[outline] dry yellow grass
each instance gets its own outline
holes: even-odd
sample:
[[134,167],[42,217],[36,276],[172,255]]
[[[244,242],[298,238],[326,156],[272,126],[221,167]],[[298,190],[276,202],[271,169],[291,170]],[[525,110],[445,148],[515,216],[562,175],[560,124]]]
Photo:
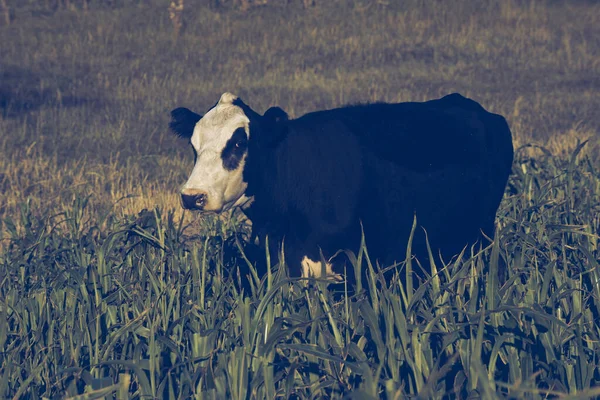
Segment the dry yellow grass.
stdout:
[[[46,216],[52,218],[64,211],[70,209],[77,197],[90,197],[86,208],[87,218],[95,219],[110,212],[118,217],[137,214],[145,209],[151,210],[157,207],[165,212],[173,212],[177,221],[182,217],[182,211],[176,189],[179,177],[170,181],[156,182],[134,165],[125,168],[115,160],[103,165],[88,162],[84,159],[61,163],[57,162],[56,157],[47,158],[30,151],[23,155],[17,154],[9,158],[0,158],[0,170],[2,174],[2,191],[0,195],[0,212],[4,218],[19,215],[20,209],[26,201],[32,210],[44,211]],[[164,157],[156,161],[161,168],[176,170],[171,159]],[[187,213],[183,222],[188,224],[198,219],[198,215]],[[22,228],[17,217],[15,221],[18,229]]]
[[551,155],[566,159],[570,157],[581,143],[586,142],[579,154],[577,158],[588,157],[598,161],[600,154],[600,137],[597,132],[590,129],[585,129],[579,125],[575,125],[564,133],[553,135],[545,140],[533,137],[516,137],[514,141],[515,149],[523,146],[534,145],[523,150],[526,155],[530,157],[537,157],[543,149],[548,151]]

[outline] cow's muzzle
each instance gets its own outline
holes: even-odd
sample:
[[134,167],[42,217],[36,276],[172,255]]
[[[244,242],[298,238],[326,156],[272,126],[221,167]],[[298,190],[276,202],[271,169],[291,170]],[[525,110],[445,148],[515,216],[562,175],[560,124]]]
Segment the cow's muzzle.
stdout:
[[206,205],[207,201],[207,194],[201,191],[190,189],[186,189],[181,192],[181,196],[182,204],[183,208],[193,210],[203,210]]

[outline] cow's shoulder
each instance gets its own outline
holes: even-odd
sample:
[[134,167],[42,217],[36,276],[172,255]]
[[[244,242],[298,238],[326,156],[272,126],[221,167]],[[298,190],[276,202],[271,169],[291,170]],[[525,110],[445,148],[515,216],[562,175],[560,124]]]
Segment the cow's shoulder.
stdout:
[[[278,230],[284,231],[289,223],[298,228],[294,233],[303,232],[300,237],[310,234],[317,236],[326,232],[338,232],[348,227],[358,206],[359,194],[362,182],[362,168],[361,147],[358,139],[341,119],[327,113],[318,113],[289,120],[281,118],[274,123],[260,125],[262,130],[259,135],[270,139],[267,145],[263,142],[258,150],[261,154],[250,154],[251,160],[247,167],[246,176],[249,182],[249,188],[255,197],[253,216],[258,221],[257,228],[267,223],[260,222],[264,219]],[[272,116],[282,115],[279,111],[274,110]]]

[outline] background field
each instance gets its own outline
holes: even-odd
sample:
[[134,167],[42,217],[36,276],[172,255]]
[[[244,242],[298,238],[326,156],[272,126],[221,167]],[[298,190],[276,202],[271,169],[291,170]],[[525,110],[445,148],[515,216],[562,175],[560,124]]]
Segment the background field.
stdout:
[[[30,397],[128,392],[134,397],[185,397],[202,394],[215,397],[342,396],[356,390],[373,397],[423,393],[425,397],[456,393],[540,398],[557,392],[588,397],[597,394],[599,345],[598,235],[600,222],[600,4],[593,1],[418,1],[332,0],[305,7],[302,1],[273,0],[242,12],[234,1],[185,1],[182,30],[176,35],[164,0],[6,1],[8,19],[0,17],[0,361],[0,394]],[[517,147],[534,142],[544,148],[519,148],[507,195],[499,213],[499,241],[481,253],[470,251],[414,294],[409,283],[367,281],[363,286],[378,285],[368,293],[347,299],[322,286],[309,291],[277,274],[256,287],[248,298],[240,295],[221,244],[236,230],[244,230],[236,215],[221,221],[181,212],[176,193],[190,171],[193,156],[189,148],[166,130],[170,109],[182,105],[204,113],[227,90],[237,94],[259,113],[277,104],[293,115],[349,103],[379,101],[421,101],[457,91],[472,98],[491,111],[507,116]],[[508,281],[502,285],[493,277],[500,266],[508,266]],[[367,268],[368,260],[360,257],[353,265]]]

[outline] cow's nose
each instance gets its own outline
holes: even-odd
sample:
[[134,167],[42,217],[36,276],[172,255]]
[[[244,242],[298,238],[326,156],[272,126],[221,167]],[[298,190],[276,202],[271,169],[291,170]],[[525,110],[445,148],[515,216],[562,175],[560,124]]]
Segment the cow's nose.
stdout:
[[203,209],[207,201],[207,197],[206,193],[194,191],[183,191],[181,194],[182,204],[185,209],[195,209],[199,210]]

